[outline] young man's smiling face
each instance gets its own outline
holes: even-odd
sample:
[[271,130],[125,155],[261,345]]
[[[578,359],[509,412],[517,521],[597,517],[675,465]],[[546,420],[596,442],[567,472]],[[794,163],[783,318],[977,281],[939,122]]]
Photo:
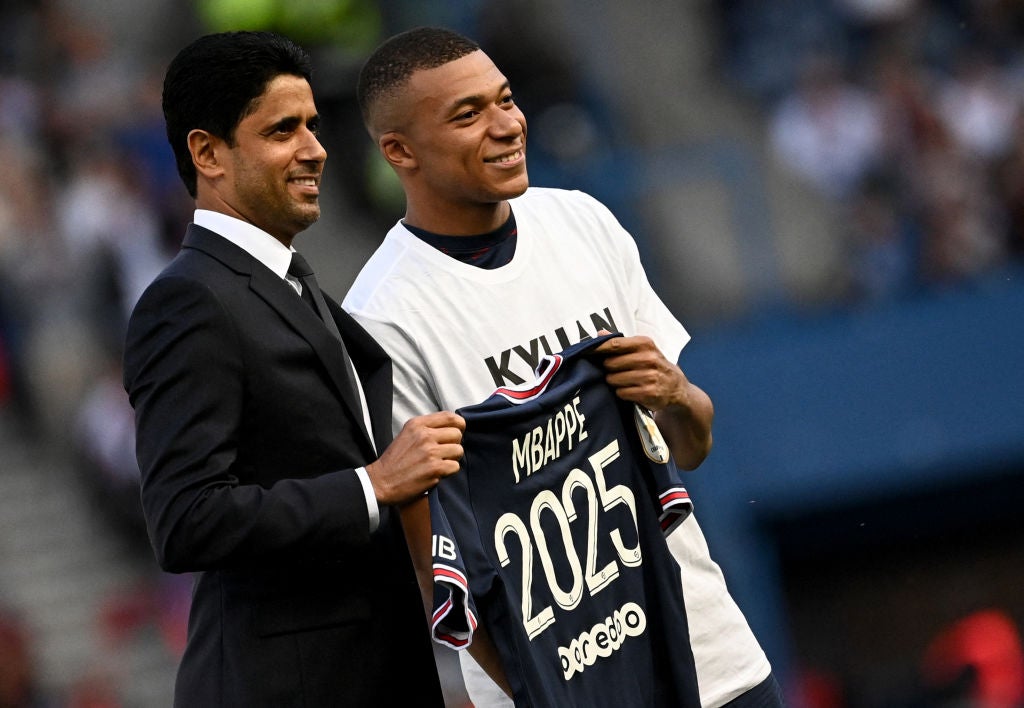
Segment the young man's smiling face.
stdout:
[[413,73],[397,101],[402,103],[400,126],[396,132],[410,154],[411,201],[430,202],[434,211],[453,215],[463,211],[495,209],[508,199],[521,195],[529,187],[526,165],[526,119],[513,100],[508,81],[484,52],[477,51],[438,67]]

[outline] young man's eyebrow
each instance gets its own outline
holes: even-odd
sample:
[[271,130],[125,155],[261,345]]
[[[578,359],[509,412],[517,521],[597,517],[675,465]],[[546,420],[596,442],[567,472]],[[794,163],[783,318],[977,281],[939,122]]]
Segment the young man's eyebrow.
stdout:
[[[480,105],[491,100],[483,94],[472,94],[472,95],[461,97],[451,102],[448,108],[449,112],[452,112],[464,105]],[[510,82],[507,80],[498,88],[497,93],[502,94],[510,88]]]

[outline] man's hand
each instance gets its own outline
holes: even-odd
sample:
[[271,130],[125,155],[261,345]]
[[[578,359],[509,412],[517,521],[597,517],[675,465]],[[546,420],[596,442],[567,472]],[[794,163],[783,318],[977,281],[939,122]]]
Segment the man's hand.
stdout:
[[443,411],[410,419],[377,461],[366,466],[367,474],[371,482],[378,503],[389,505],[402,505],[421,496],[425,491],[434,487],[442,478],[455,474],[459,469],[459,461],[464,454],[461,442],[465,424],[461,416],[451,412]]
[[712,441],[711,426],[713,418],[713,404],[705,392],[689,381],[679,366],[669,361],[650,338],[642,336],[614,338],[602,343],[593,351],[604,356],[603,364],[607,373],[606,380],[620,398],[641,405],[652,411],[659,428],[665,437],[677,465],[684,469],[694,469],[704,460],[710,450]]
[[642,336],[612,338],[600,345],[593,351],[604,356],[603,364],[607,374],[606,381],[613,387],[620,398],[640,404],[654,413],[674,404],[685,404],[688,398],[690,383],[680,368],[668,360],[650,338]]

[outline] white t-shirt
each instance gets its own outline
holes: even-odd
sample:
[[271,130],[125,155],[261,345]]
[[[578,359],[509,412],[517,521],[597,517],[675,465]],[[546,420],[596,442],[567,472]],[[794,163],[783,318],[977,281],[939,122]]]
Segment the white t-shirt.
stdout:
[[[456,260],[420,240],[400,223],[393,227],[358,276],[342,304],[380,343],[393,359],[395,387],[393,422],[396,431],[411,417],[442,409],[451,410],[485,400],[498,386],[530,380],[540,357],[596,334],[601,329],[651,337],[670,360],[675,362],[690,336],[650,287],[634,241],[604,205],[582,192],[533,188],[511,202],[518,231],[515,255],[509,264],[489,271]],[[771,665],[729,593],[719,566],[713,561],[694,514],[669,536],[669,545],[679,565],[703,708],[717,708],[765,680]],[[469,696],[478,708],[512,705],[468,655],[459,653]]]

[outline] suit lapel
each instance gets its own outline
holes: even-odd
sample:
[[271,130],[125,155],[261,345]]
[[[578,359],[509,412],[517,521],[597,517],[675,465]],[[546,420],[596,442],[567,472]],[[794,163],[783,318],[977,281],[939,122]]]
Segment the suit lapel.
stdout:
[[392,362],[386,353],[365,329],[338,305],[328,298],[328,305],[341,332],[350,356],[359,373],[369,405],[371,422],[377,447],[381,452],[392,440],[392,421],[391,416],[394,390]]
[[354,423],[362,433],[362,441],[368,453],[373,451],[363,417],[361,404],[356,398],[349,380],[350,375],[337,339],[315,313],[286,282],[267,268],[253,269],[250,281],[250,288],[279,313],[309,344],[324,364],[337,395],[343,400]]
[[[249,288],[278,313],[287,324],[306,340],[323,363],[338,397],[342,400],[353,423],[362,434],[358,436],[364,452],[373,459],[377,456],[365,427],[361,404],[353,395],[346,364],[336,338],[314,312],[296,293],[289,284],[242,249],[217,235],[193,224],[186,234],[183,246],[199,249],[211,255],[239,274],[249,275]],[[370,420],[377,431],[378,422],[375,417]],[[385,411],[390,416],[390,404]]]

